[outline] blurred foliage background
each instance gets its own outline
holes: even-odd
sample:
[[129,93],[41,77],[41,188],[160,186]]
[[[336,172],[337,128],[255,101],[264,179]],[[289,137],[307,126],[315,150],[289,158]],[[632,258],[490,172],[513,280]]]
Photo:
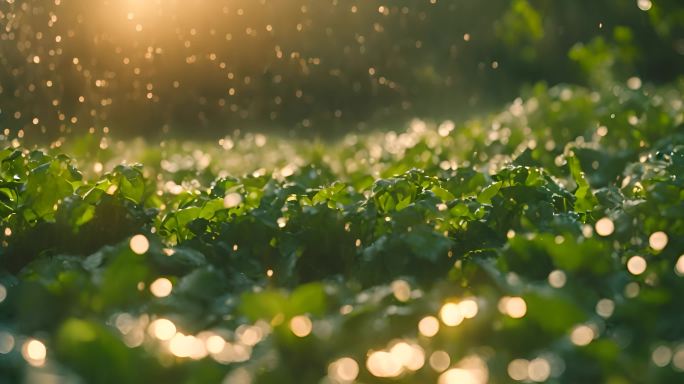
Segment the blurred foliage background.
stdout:
[[636,75],[645,81],[668,82],[681,75],[684,67],[684,8],[679,0],[582,0],[567,2],[548,0],[423,0],[419,1],[261,0],[121,0],[13,0],[0,3],[0,125],[7,136],[16,134],[53,139],[71,131],[153,136],[169,133],[193,137],[240,130],[268,130],[322,136],[351,130],[384,127],[416,117],[439,120],[489,110],[516,97],[523,85],[537,82],[585,84]]

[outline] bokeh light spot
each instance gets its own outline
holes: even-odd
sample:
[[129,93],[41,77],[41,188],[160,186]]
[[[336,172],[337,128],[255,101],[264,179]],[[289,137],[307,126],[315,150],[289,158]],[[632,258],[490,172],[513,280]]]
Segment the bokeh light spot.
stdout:
[[296,316],[291,319],[290,324],[290,328],[293,333],[298,337],[302,338],[308,336],[311,332],[313,327],[312,322],[307,316],[301,315],[300,316]]
[[639,275],[646,271],[647,266],[647,262],[643,257],[639,256],[632,256],[627,263],[627,268],[630,273],[634,275]]
[[353,359],[349,357],[343,357],[329,364],[328,369],[328,375],[335,380],[340,383],[350,383],[354,381],[357,377],[359,373],[359,366],[357,362]]
[[439,322],[437,318],[433,316],[426,316],[419,321],[418,326],[419,332],[424,336],[429,337],[433,337],[438,333],[439,329]]
[[173,288],[173,286],[170,280],[166,278],[157,278],[150,286],[150,290],[154,296],[161,298],[170,295]]
[[176,332],[176,327],[173,322],[167,319],[160,318],[153,321],[150,325],[149,329],[151,333],[155,337],[160,340],[169,340],[175,336]]
[[149,248],[149,243],[148,238],[141,234],[137,234],[130,239],[129,245],[132,251],[137,254],[141,255],[147,252]]
[[651,234],[649,238],[649,244],[651,248],[657,251],[660,251],[666,247],[668,243],[668,237],[666,233],[661,231],[659,231]]
[[35,366],[40,366],[44,365],[47,354],[47,350],[45,346],[41,341],[34,339],[30,339],[25,342],[22,348],[22,354],[24,358],[30,365]]
[[614,231],[615,228],[612,220],[606,217],[604,217],[596,222],[595,227],[596,233],[600,235],[601,236],[607,236],[611,235]]
[[440,310],[440,317],[443,323],[448,326],[457,326],[463,321],[464,317],[457,303],[445,303]]
[[441,350],[437,350],[430,355],[429,362],[430,367],[437,372],[442,372],[448,368],[451,362],[449,354],[446,352]]
[[527,312],[527,306],[525,300],[521,297],[504,297],[499,300],[498,308],[500,312],[509,316],[516,319],[524,317]]

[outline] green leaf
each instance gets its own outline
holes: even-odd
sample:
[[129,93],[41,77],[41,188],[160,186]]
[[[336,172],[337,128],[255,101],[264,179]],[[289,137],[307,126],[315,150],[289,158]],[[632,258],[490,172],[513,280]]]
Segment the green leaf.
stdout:
[[288,305],[290,314],[303,314],[307,313],[320,316],[324,314],[327,306],[325,290],[321,283],[308,283],[297,287],[290,295]]
[[282,292],[270,290],[268,291],[253,293],[246,293],[241,296],[239,311],[251,321],[255,321],[261,319],[265,319],[270,320],[279,315],[284,316],[288,309],[288,299]]
[[133,382],[138,380],[140,373],[133,364],[133,355],[118,337],[114,336],[111,331],[92,321],[70,318],[61,325],[57,333],[56,348],[56,354],[60,361],[67,363],[80,375],[89,382],[106,383],[112,383]]
[[579,160],[574,156],[567,156],[568,165],[573,179],[577,185],[575,193],[576,200],[573,208],[578,212],[584,212],[591,211],[597,203],[596,199],[589,184],[586,179],[584,173],[581,169]]
[[500,181],[491,184],[485,188],[479,193],[477,197],[477,201],[484,204],[488,204],[491,203],[491,199],[498,193],[504,183]]

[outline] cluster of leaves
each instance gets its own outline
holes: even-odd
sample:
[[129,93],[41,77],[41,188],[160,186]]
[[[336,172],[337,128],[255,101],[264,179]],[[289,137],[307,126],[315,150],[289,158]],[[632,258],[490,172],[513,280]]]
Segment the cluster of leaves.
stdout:
[[[426,362],[433,350],[447,351],[453,364],[473,355],[485,362],[490,383],[511,381],[510,361],[543,358],[550,368],[543,380],[551,382],[677,382],[684,371],[684,311],[677,298],[684,293],[684,262],[677,263],[684,250],[684,139],[681,94],[674,89],[634,91],[617,85],[606,94],[593,94],[578,87],[538,88],[526,102],[516,101],[506,111],[478,124],[449,129],[412,128],[376,151],[372,136],[330,151],[342,159],[337,163],[302,149],[303,162],[287,173],[256,172],[240,177],[214,175],[212,170],[193,173],[167,167],[118,165],[98,177],[83,175],[69,157],[13,147],[0,152],[0,220],[3,229],[0,256],[0,282],[7,295],[0,303],[1,380],[15,382],[41,374],[63,381],[205,383],[249,377],[256,383],[336,382],[327,366],[340,357],[351,357],[359,364],[358,382],[436,382],[440,374]],[[264,333],[249,349],[248,359],[227,361],[204,355],[196,359],[180,356],[146,328],[158,318],[170,319],[185,336],[210,331],[238,345],[240,326],[259,324]],[[383,349],[398,338],[420,345],[426,359],[422,368],[388,379],[377,378],[365,367],[369,351]],[[417,323],[426,316],[437,316],[444,303],[475,297],[478,315],[429,337],[418,332]],[[47,357],[41,368],[32,367],[24,342],[36,338],[47,346]],[[505,297],[521,297],[527,307],[521,316],[508,316],[498,303]],[[160,277],[173,285],[170,295],[154,295],[148,287]],[[291,319],[304,316],[313,323],[307,333],[293,334]],[[637,254],[646,261],[645,270],[630,273],[625,263]],[[615,229],[599,235],[592,230],[598,221],[607,218]],[[149,245],[141,252],[130,245],[133,235],[143,235]],[[589,341],[572,339],[578,325],[590,330]],[[653,245],[648,238],[657,231],[666,234],[666,245]],[[144,330],[136,338],[131,336],[137,326]]]

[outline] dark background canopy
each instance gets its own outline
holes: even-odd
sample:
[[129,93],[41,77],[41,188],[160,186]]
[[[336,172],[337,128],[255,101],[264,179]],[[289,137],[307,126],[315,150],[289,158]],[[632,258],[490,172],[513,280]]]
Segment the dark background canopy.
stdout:
[[[610,57],[611,72],[655,82],[667,81],[680,74],[684,64],[684,11],[677,0],[644,1],[462,0],[452,1],[230,0],[150,1],[74,0],[14,0],[0,4],[2,27],[0,34],[0,125],[9,132],[24,130],[26,135],[54,137],[73,131],[153,136],[167,131],[183,136],[214,135],[240,129],[277,130],[322,135],[406,121],[410,117],[452,118],[500,104],[517,96],[522,85],[538,81],[583,83],[588,81],[577,61],[586,66],[595,65],[576,48],[573,61],[568,54],[573,46],[592,49],[591,60],[600,60],[602,52]],[[639,8],[652,7],[648,13]]]

